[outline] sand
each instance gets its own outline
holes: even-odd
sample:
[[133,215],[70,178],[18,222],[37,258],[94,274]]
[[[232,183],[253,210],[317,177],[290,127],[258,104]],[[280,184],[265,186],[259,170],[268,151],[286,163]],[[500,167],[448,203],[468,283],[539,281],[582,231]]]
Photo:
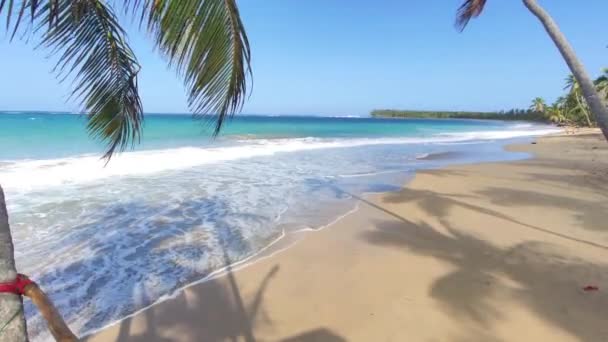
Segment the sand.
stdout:
[[[154,306],[91,337],[87,341],[287,341],[291,342],[388,341],[608,341],[608,144],[597,134],[540,138],[536,144],[510,146],[510,150],[530,152],[535,158],[516,162],[457,166],[421,172],[399,192],[370,196],[362,200],[359,209],[322,231],[307,233],[291,247],[223,277],[187,288],[175,298]],[[598,291],[584,291],[587,285],[599,286]]]

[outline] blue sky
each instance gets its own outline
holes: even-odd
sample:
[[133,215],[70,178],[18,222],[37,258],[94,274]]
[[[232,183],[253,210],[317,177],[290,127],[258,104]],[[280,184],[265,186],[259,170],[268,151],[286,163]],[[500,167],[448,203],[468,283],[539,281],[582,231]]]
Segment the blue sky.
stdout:
[[[374,108],[441,110],[495,110],[527,106],[533,97],[541,96],[551,101],[560,94],[568,69],[544,30],[519,0],[490,0],[483,16],[472,22],[463,34],[453,27],[455,13],[460,0],[393,0],[377,1],[309,0],[305,1],[265,0],[240,0],[239,6],[251,43],[253,56],[254,88],[243,112],[263,114],[299,114],[364,115]],[[16,41],[10,44],[4,34],[0,38],[0,110],[74,110],[78,108],[74,102],[66,102],[70,84],[58,84],[50,71],[53,64],[47,59],[45,50],[34,50],[32,45]],[[605,27],[608,0],[585,0],[583,5],[571,0],[540,0],[557,21],[591,74],[597,75],[601,67],[608,67],[608,38]],[[143,67],[140,78],[140,89],[145,112],[187,112],[184,89],[176,75],[153,50],[149,40],[127,23],[130,41]]]

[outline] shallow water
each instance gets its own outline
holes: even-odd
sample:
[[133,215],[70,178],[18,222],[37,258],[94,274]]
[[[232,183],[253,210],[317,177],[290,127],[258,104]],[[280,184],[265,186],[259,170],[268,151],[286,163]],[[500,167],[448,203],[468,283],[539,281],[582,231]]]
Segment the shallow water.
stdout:
[[[527,124],[457,120],[385,120],[326,118],[255,117],[236,120],[227,127],[226,134],[214,143],[200,137],[200,129],[186,117],[153,116],[148,122],[152,137],[137,150],[117,156],[106,168],[98,158],[100,146],[88,140],[82,130],[82,120],[75,116],[34,114],[0,114],[0,125],[21,133],[2,137],[3,143],[15,148],[0,151],[0,181],[6,189],[19,270],[34,277],[51,296],[74,330],[82,335],[126,316],[223,267],[226,259],[237,261],[251,256],[285,233],[302,229],[322,227],[354,207],[355,197],[365,193],[397,190],[417,169],[439,167],[447,164],[520,159],[525,155],[504,152],[502,146],[517,139],[549,133],[554,128]],[[33,341],[48,340],[46,329],[34,310],[27,305],[28,324]],[[65,136],[58,133],[45,139],[43,127],[65,130]]]

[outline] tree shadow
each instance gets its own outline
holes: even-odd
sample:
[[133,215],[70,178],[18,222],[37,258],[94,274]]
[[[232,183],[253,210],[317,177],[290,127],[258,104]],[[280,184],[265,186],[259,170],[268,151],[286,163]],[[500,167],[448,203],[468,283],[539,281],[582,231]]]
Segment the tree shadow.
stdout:
[[[499,211],[476,205],[461,199],[474,198],[470,195],[451,194],[425,190],[419,190],[407,188],[399,192],[386,195],[383,200],[389,203],[405,203],[414,201],[425,211],[434,217],[443,218],[447,216],[449,211],[454,207],[460,207],[489,216],[496,217],[523,227],[564,239],[603,249],[608,251],[608,246],[596,242],[583,239],[546,228],[524,222],[521,220],[504,214]],[[477,193],[487,197],[478,199],[486,201],[492,201],[496,198],[502,196],[501,191],[510,189],[495,189],[495,194],[484,190]],[[545,199],[536,197],[536,202],[531,202],[530,204],[544,203]],[[521,204],[521,202],[513,201],[508,204]],[[369,204],[370,201],[363,200]],[[373,205],[378,208],[378,205]],[[602,214],[603,212],[597,213]]]
[[347,340],[329,330],[325,328],[319,328],[321,329],[316,329],[296,335],[296,336],[280,340],[282,342],[346,342]]
[[[538,146],[550,147],[551,151],[560,153],[541,153],[541,157],[522,161],[529,169],[518,172],[529,180],[549,185],[563,189],[570,190],[574,187],[583,188],[587,191],[599,195],[605,195],[608,187],[603,177],[608,174],[608,149],[604,148],[605,142],[601,134],[580,134],[575,137],[544,137],[542,141]],[[532,147],[529,152],[534,153],[536,148]]]
[[[120,322],[119,333],[115,340],[116,342],[133,341],[238,341],[255,342],[254,329],[255,325],[272,325],[272,322],[264,312],[262,307],[264,294],[269,283],[279,270],[278,266],[274,266],[265,276],[256,291],[251,301],[245,301],[237,285],[231,270],[227,270],[227,274],[223,278],[229,279],[216,279],[197,285],[197,289],[189,292],[183,291],[175,298],[170,299],[159,305],[150,307],[141,312],[140,317],[130,317]],[[89,341],[90,336],[82,340]]]
[[477,193],[484,196],[492,203],[504,206],[537,206],[541,203],[543,207],[553,207],[562,210],[576,211],[575,217],[580,223],[580,227],[590,230],[608,232],[608,227],[604,224],[608,216],[608,202],[587,200],[579,198],[567,196],[561,196],[529,190],[518,190],[510,188],[498,187],[489,187]]
[[[227,255],[236,255],[251,248],[239,229],[226,220],[205,221],[196,214],[205,211],[225,211],[228,205],[217,199],[200,197],[181,202],[176,206],[152,206],[143,202],[131,202],[107,205],[82,217],[82,224],[73,228],[55,244],[49,244],[49,253],[62,257],[44,272],[34,275],[37,280],[49,294],[68,322],[76,332],[96,330],[110,322],[133,313],[140,308],[153,304],[159,297],[176,291],[185,284],[194,282],[207,277],[212,270],[225,266]],[[31,336],[46,335],[46,326],[30,305],[26,309]]]
[[[201,198],[180,202],[178,206],[155,207],[139,202],[132,202],[108,205],[82,219],[82,223],[62,239],[61,243],[87,249],[87,253],[66,256],[73,249],[59,250],[66,261],[46,272],[36,275],[36,279],[47,291],[75,332],[96,330],[109,322],[128,315],[136,315],[120,320],[117,334],[109,337],[116,341],[256,341],[254,333],[257,328],[271,328],[274,322],[264,309],[264,297],[270,285],[280,271],[277,264],[257,280],[259,284],[248,283],[244,294],[234,274],[233,265],[242,259],[240,252],[252,249],[241,229],[228,219],[224,219],[227,205],[216,198]],[[288,341],[340,341],[328,330],[321,327],[289,338]],[[39,316],[33,314],[35,310],[29,310],[28,322],[35,338],[44,338],[48,332]],[[218,211],[218,218],[206,223],[201,219],[200,211]],[[174,292],[178,294],[159,305],[151,305],[161,296]],[[225,270],[221,275],[205,281],[212,271],[221,268]],[[239,219],[257,221],[258,217],[240,214]],[[197,285],[181,290],[182,285],[203,280]],[[150,219],[151,214],[163,212],[163,219]],[[96,340],[97,335],[88,335],[82,341]],[[104,227],[121,227],[105,232]],[[219,261],[207,265],[215,256]],[[148,308],[135,314],[140,307]]]
[[[506,296],[513,298],[530,307],[541,317],[585,341],[598,341],[608,336],[608,329],[605,323],[608,318],[605,308],[608,304],[607,292],[583,293],[580,288],[588,281],[608,282],[608,267],[589,263],[578,259],[567,258],[557,252],[553,245],[537,242],[526,242],[504,249],[445,225],[449,234],[443,234],[427,224],[421,223],[385,221],[376,223],[376,229],[363,234],[363,238],[372,244],[395,248],[404,248],[417,254],[429,256],[449,263],[457,268],[434,282],[430,291],[431,296],[444,304],[448,313],[455,319],[466,318],[485,328],[491,327],[494,322],[502,319],[501,309],[494,301],[495,296]],[[507,276],[515,285],[508,285],[498,279]]]
[[[272,327],[273,321],[263,309],[264,297],[269,284],[279,271],[279,265],[273,266],[265,275],[253,295],[243,294],[234,275],[233,264],[227,253],[224,253],[226,266],[225,274],[206,282],[197,285],[192,291],[184,290],[177,297],[146,309],[137,317],[130,317],[121,321],[116,342],[161,341],[206,341],[210,342],[235,341],[256,342],[255,328],[261,326]],[[287,342],[347,342],[327,328],[318,328],[281,340]],[[91,341],[90,336],[82,339],[82,341]]]
[[[455,207],[509,222],[521,228],[529,229],[580,244],[598,253],[606,252],[608,247],[598,241],[580,238],[568,231],[559,231],[554,227],[528,222],[525,217],[517,216],[502,208],[533,206],[573,211],[573,217],[579,224],[575,227],[597,232],[606,232],[608,202],[602,177],[608,168],[607,159],[598,157],[606,150],[585,161],[572,157],[581,152],[572,148],[563,159],[541,158],[523,161],[530,168],[513,174],[513,179],[533,184],[523,190],[491,185],[471,193],[452,193],[408,188],[383,196],[382,202],[374,203],[362,198],[363,202],[391,216],[397,220],[376,222],[371,230],[366,231],[360,238],[375,245],[402,250],[444,261],[455,268],[433,282],[429,294],[438,301],[450,316],[475,330],[491,332],[494,325],[506,318],[503,306],[506,301],[515,301],[530,309],[539,318],[583,341],[597,341],[608,340],[608,311],[608,291],[587,292],[582,289],[586,284],[608,284],[608,264],[593,262],[563,252],[557,244],[529,240],[507,247],[501,247],[454,227],[449,220],[449,214]],[[414,203],[433,220],[415,222],[391,210],[390,204]],[[468,171],[437,170],[428,171],[433,177],[471,175]],[[535,188],[534,184],[541,184],[567,190],[558,194]],[[580,185],[584,193],[575,190]]]
[[[375,245],[408,250],[417,254],[428,256],[447,262],[457,268],[432,283],[430,295],[444,305],[446,312],[456,319],[468,322],[487,330],[503,318],[502,310],[495,298],[512,298],[531,308],[539,317],[552,323],[584,341],[595,341],[606,339],[608,328],[605,323],[608,319],[605,308],[608,304],[608,292],[584,293],[581,289],[587,282],[602,283],[608,282],[608,267],[563,255],[553,244],[526,241],[509,248],[502,248],[452,227],[446,218],[452,207],[458,206],[518,224],[524,227],[596,248],[600,251],[607,250],[606,246],[524,223],[494,210],[477,206],[461,200],[462,196],[425,190],[405,189],[401,192],[387,195],[383,199],[390,203],[401,203],[414,201],[431,216],[437,219],[445,234],[424,221],[416,223],[378,204],[362,199],[367,204],[388,214],[398,220],[377,222],[374,229],[363,234],[362,238]],[[492,197],[493,193],[481,193],[480,195]],[[507,189],[496,189],[496,193],[502,193]],[[504,277],[510,280],[505,283]],[[521,203],[515,199],[513,203]]]
[[588,192],[601,196],[608,192],[608,186],[598,175],[593,173],[571,174],[553,174],[529,172],[526,174],[530,179],[534,179],[536,182],[545,183],[553,187],[568,191],[573,190],[573,184],[576,184],[576,188],[583,188]]

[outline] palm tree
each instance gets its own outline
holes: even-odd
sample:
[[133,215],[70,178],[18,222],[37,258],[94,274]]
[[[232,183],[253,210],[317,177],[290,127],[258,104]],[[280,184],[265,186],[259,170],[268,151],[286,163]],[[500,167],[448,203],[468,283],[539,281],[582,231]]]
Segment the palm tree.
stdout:
[[602,75],[595,80],[595,84],[598,91],[603,100],[608,101],[608,68],[604,68],[603,70],[602,68]]
[[567,107],[567,111],[574,114],[581,113],[584,117],[586,121],[588,127],[594,126],[590,117],[589,109],[587,105],[584,101],[584,99],[581,88],[579,83],[574,76],[575,75],[570,74],[566,79],[566,85],[563,90],[568,90],[567,101],[566,100]]
[[543,113],[545,112],[547,107],[546,103],[544,99],[540,97],[535,97],[537,98],[533,99],[531,106],[528,108],[532,111],[538,113]]
[[[608,109],[603,103],[591,79],[582,64],[577,57],[573,49],[553,19],[537,2],[537,0],[522,0],[527,9],[540,21],[560,52],[576,79],[580,85],[582,93],[591,111],[594,115],[607,141],[608,139]],[[463,31],[471,19],[479,16],[483,11],[487,0],[465,0],[459,9],[457,15],[456,25]]]
[[550,121],[556,124],[564,124],[568,122],[563,110],[562,104],[560,100],[557,101],[552,105],[548,107],[544,113],[546,118]]
[[[90,134],[106,143],[107,147],[104,157],[109,160],[115,152],[123,150],[139,140],[144,116],[137,83],[140,67],[115,13],[119,10],[140,20],[140,26],[150,33],[158,50],[183,78],[188,92],[188,102],[192,111],[198,115],[213,115],[214,135],[218,133],[225,119],[241,109],[247,90],[247,79],[251,76],[249,43],[234,0],[125,0],[112,3],[120,8],[113,7],[103,0],[0,0],[0,19],[4,14],[6,28],[12,37],[40,38],[40,45],[49,49],[60,60],[54,69],[61,79],[74,79],[72,97],[79,101],[84,112],[88,113],[88,129]],[[8,324],[2,328],[0,339],[7,341],[26,341],[26,328],[20,296],[0,294],[0,324]],[[0,282],[14,281],[16,275],[12,242],[4,196],[0,187]]]

